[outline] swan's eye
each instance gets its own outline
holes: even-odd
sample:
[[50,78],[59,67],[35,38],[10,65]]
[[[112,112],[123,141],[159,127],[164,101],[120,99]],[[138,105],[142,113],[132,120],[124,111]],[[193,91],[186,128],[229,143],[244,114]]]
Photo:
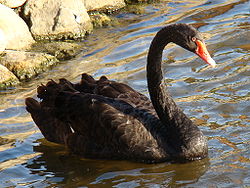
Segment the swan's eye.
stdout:
[[196,37],[192,37],[192,41],[194,42],[198,39]]

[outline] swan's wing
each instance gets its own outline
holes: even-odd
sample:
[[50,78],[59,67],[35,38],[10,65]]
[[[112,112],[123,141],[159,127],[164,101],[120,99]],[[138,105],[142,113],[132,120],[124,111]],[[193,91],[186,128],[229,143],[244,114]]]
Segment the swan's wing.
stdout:
[[[159,160],[165,153],[159,148],[159,144],[154,136],[148,128],[144,121],[138,117],[138,113],[136,109],[124,101],[108,98],[93,94],[87,94],[67,92],[61,92],[56,99],[56,115],[62,122],[68,122],[72,128],[74,133],[70,135],[67,141],[67,146],[73,151],[87,157],[129,159],[152,160],[152,159]],[[155,121],[155,127],[158,122],[158,119],[152,117],[151,121]]]
[[112,81],[107,78],[104,76],[103,76],[98,80],[96,80],[91,76],[85,73],[83,74],[80,82],[74,85],[74,88],[79,91],[84,93],[88,93],[95,94],[111,98],[117,98],[122,94],[128,93],[138,95],[139,93],[127,85],[123,83],[115,82],[117,81]]
[[142,109],[149,111],[156,116],[157,116],[153,106],[150,100],[144,95],[136,91],[128,85],[114,81],[109,80],[104,76],[103,76],[98,80],[96,80],[91,76],[87,74],[82,74],[82,77],[80,83],[74,85],[74,88],[79,91],[85,93],[89,93],[98,95],[115,99],[119,99],[124,101],[137,108]]
[[83,74],[80,82],[74,85],[75,89],[79,91],[84,93],[88,93],[95,94],[111,98],[117,98],[120,94],[125,93],[137,93],[137,92],[127,85],[122,83],[115,82],[108,79],[104,76],[103,76],[98,80],[96,80],[91,76],[85,73]]

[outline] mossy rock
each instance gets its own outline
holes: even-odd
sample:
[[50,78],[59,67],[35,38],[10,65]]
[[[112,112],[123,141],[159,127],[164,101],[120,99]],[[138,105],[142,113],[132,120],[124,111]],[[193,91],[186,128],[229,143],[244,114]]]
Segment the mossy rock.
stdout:
[[10,87],[19,83],[19,81],[17,77],[10,71],[4,66],[0,64],[0,89],[4,89],[8,87]]
[[125,10],[124,8],[125,12],[136,14],[136,15],[145,14],[145,8],[146,4],[137,5],[133,4],[126,6]]
[[0,63],[10,70],[20,81],[29,79],[37,75],[42,72],[46,71],[50,67],[58,62],[58,59],[51,55],[44,53],[34,52],[14,51],[6,51],[4,55],[3,54],[0,60]]
[[32,51],[46,53],[56,57],[59,60],[68,60],[73,58],[82,51],[83,47],[84,49],[83,45],[78,44],[75,42],[66,42],[58,41],[56,42],[39,42],[35,43],[32,47]]
[[161,0],[125,0],[125,3],[128,4],[141,3],[151,3],[156,2]]
[[90,12],[90,16],[89,14],[92,23],[94,27],[94,28],[98,28],[102,27],[109,26],[111,25],[111,21],[112,21],[110,17],[104,13],[92,12],[91,14]]
[[87,35],[91,33],[93,29],[92,28],[92,24],[91,27],[90,27],[86,30],[80,31],[82,32],[75,33],[71,32],[54,34],[41,35],[41,34],[39,35],[33,34],[34,39],[37,41],[58,41],[73,40],[77,40],[82,39]]

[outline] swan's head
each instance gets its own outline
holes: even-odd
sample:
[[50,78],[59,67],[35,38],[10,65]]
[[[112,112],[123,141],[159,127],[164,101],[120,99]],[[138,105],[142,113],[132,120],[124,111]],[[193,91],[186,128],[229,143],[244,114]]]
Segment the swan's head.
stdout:
[[172,34],[173,37],[171,41],[186,49],[194,53],[200,57],[200,58],[213,67],[217,66],[216,65],[215,61],[212,59],[207,49],[204,41],[202,37],[197,30],[193,26],[185,24],[174,24],[172,30],[173,28],[174,35]]

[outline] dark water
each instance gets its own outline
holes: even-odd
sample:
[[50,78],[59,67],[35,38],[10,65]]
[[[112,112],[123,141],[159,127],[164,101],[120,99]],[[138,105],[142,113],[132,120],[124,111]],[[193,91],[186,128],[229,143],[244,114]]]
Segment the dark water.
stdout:
[[[36,79],[15,88],[0,92],[0,187],[124,187],[234,187],[250,187],[250,153],[249,149],[250,131],[250,58],[249,54],[250,46],[250,11],[250,1],[236,0],[185,1],[177,0],[172,2],[168,1],[149,5],[144,5],[145,13],[139,15],[131,14],[121,14],[117,15],[122,22],[120,26],[97,30],[85,40],[86,49],[75,59],[62,63],[46,73],[42,74]],[[189,23],[195,24],[204,35],[210,52],[219,65],[214,69],[210,68],[192,54],[171,44],[165,49],[163,66],[166,80],[169,84],[169,89],[175,99],[188,115],[197,123],[209,140],[209,159],[183,164],[175,164],[165,163],[149,165],[124,161],[112,161],[90,160],[68,155],[63,147],[47,142],[36,127],[24,107],[24,98],[34,96],[37,85],[45,82],[50,78],[57,79],[61,77],[65,77],[72,81],[78,81],[82,72],[91,73],[97,78],[104,74],[110,78],[124,82],[146,95],[145,66],[147,49],[153,36],[163,25],[176,22]]]

